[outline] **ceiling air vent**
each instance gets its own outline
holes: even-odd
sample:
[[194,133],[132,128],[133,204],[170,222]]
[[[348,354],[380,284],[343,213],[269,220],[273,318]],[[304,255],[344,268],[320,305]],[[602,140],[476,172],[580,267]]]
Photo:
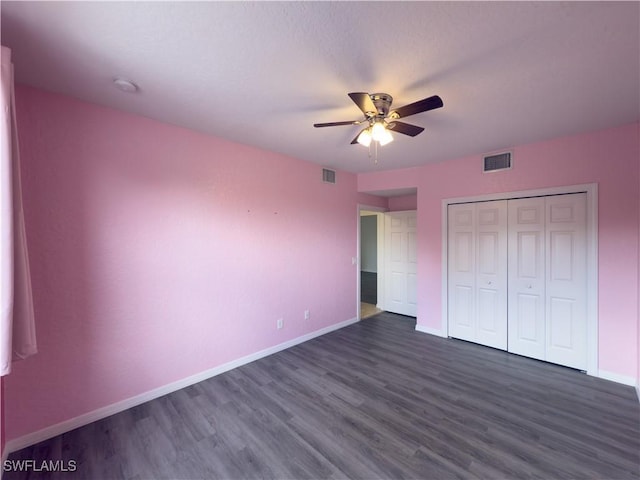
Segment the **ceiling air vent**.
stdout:
[[322,176],[323,182],[332,184],[336,184],[336,171],[330,169],[324,168],[323,167]]
[[483,161],[483,173],[509,169],[512,167],[512,152],[505,152],[503,153],[495,154],[484,156]]

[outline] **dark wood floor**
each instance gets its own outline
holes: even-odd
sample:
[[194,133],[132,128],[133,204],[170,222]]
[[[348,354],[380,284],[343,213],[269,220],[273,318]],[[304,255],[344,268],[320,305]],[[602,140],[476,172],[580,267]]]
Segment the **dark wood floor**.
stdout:
[[[414,331],[415,319],[384,313],[369,319],[34,446],[12,454],[9,459],[77,460],[76,473],[59,473],[45,478],[117,479],[275,478],[284,479],[340,478],[365,479],[388,478],[445,479],[449,478],[518,479],[623,479],[640,477],[640,406],[633,388],[587,376],[575,371],[456,340],[441,339]],[[5,479],[43,477],[32,472],[30,476],[5,473]]]

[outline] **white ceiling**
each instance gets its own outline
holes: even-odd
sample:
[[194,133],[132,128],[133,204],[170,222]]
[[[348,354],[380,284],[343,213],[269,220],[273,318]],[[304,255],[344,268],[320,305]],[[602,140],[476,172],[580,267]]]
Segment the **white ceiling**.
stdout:
[[[17,2],[1,1],[2,44],[11,48],[18,82],[94,102],[331,167],[356,172],[402,168],[503,149],[515,145],[640,121],[640,2],[176,2]],[[362,115],[346,94],[355,91],[391,93],[396,107],[436,94],[444,100],[444,108],[402,119],[427,128],[416,138],[395,134],[395,141],[379,150],[379,162],[376,166],[363,146],[349,144],[359,130],[357,125],[315,129],[312,123],[360,119]],[[115,89],[111,80],[118,76],[128,77],[140,86],[140,93],[128,94]]]

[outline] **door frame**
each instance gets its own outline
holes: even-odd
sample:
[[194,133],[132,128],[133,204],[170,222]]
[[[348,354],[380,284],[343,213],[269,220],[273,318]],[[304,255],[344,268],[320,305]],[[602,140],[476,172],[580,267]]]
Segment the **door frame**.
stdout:
[[598,367],[598,187],[597,183],[576,185],[507,192],[443,199],[441,208],[442,228],[442,293],[441,302],[442,306],[441,333],[442,338],[448,336],[448,238],[448,206],[452,204],[499,200],[506,200],[518,198],[547,196],[576,193],[586,193],[587,223],[586,227],[587,245],[587,358],[587,374],[594,376],[599,376]]
[[360,276],[361,260],[360,256],[361,242],[361,225],[360,220],[362,211],[375,212],[377,219],[377,308],[384,310],[384,302],[382,301],[384,292],[384,214],[389,210],[381,207],[370,206],[363,204],[357,204],[357,255],[355,265],[356,265],[357,287],[356,291],[357,309],[357,316],[358,322],[361,318],[361,281]]

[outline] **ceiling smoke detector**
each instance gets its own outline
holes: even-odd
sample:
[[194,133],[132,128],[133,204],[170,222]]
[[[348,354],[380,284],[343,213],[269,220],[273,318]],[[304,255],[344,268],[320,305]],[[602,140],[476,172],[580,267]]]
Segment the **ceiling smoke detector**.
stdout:
[[115,78],[113,81],[115,87],[122,91],[130,93],[136,93],[139,89],[137,85],[131,81],[123,78]]

